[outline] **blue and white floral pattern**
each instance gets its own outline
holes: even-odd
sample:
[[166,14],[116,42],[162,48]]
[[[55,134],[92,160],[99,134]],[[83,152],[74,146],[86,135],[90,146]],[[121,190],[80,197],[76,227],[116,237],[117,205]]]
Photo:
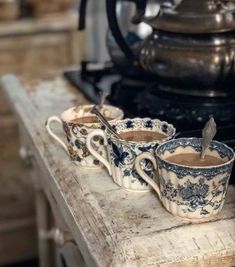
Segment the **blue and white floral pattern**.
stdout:
[[188,149],[192,154],[192,149],[196,152],[201,152],[201,139],[195,138],[182,138],[171,140],[158,146],[156,150],[156,154],[158,169],[158,174],[161,196],[161,200],[169,207],[174,206],[178,208],[168,208],[171,212],[180,216],[197,219],[209,216],[212,214],[214,215],[222,208],[228,185],[234,161],[234,153],[232,149],[222,143],[213,140],[209,149],[210,153],[215,154],[225,160],[223,164],[215,166],[196,167],[184,166],[169,162],[164,157],[166,151],[169,157],[169,152],[172,154],[176,153],[177,148],[180,148],[181,153],[187,153]]
[[[201,151],[202,139],[200,138],[178,138],[180,139],[175,139],[165,143],[165,144],[158,147],[158,154],[164,154],[165,151],[172,153],[174,153],[175,152],[177,148],[182,147],[182,148],[191,147],[197,152],[199,152]],[[232,150],[228,151],[227,146],[217,141],[212,141],[209,147],[210,152],[211,151],[216,150],[219,154],[222,159],[226,157],[232,158],[233,156],[233,152]]]
[[168,123],[164,121],[161,121],[157,119],[143,118],[133,118],[135,119],[130,119],[120,120],[113,123],[111,123],[112,127],[119,133],[125,131],[125,132],[134,130],[136,129],[141,130],[150,130],[158,132],[163,134],[167,136],[162,140],[160,141],[158,140],[157,142],[158,144],[170,139],[174,137],[176,130],[173,125]]
[[[139,181],[141,185],[145,184],[146,186],[147,184],[139,175],[136,171],[134,167],[134,163],[137,155],[144,151],[149,151],[147,152],[153,153],[157,146],[157,144],[150,145],[148,144],[136,147],[134,144],[128,143],[130,144],[116,141],[118,140],[112,140],[110,137],[108,140],[109,147],[108,148],[111,160],[113,165],[121,170],[123,177],[131,177],[133,183],[137,180]],[[149,176],[153,178],[154,176],[153,168],[151,163],[146,160],[142,162],[142,166],[145,171]]]
[[166,181],[160,175],[161,185],[161,191],[162,197],[164,197],[180,206],[185,213],[199,211],[201,215],[205,215],[209,214],[208,207],[213,208],[213,210],[219,209],[224,201],[226,191],[228,186],[229,176],[225,176],[220,179],[218,183],[213,182],[211,186],[206,183],[206,179],[200,178],[198,183],[193,183],[188,178],[184,184],[173,185],[170,180]]
[[126,151],[122,149],[118,148],[118,147],[115,143],[111,142],[110,142],[112,149],[112,155],[111,153],[113,160],[113,161],[116,167],[118,167],[122,165],[125,165],[125,162],[126,158],[131,154]]
[[182,138],[178,139],[171,140],[159,146],[156,151],[158,167],[161,169],[163,168],[175,173],[177,173],[177,178],[182,179],[187,175],[194,177],[203,176],[205,179],[210,180],[215,176],[219,174],[227,173],[231,172],[233,165],[233,161],[230,160],[234,157],[233,151],[225,145],[221,143],[216,141],[212,141],[209,148],[209,151],[216,151],[222,159],[227,158],[227,163],[220,166],[220,165],[212,167],[203,167],[205,168],[199,167],[200,168],[195,167],[193,168],[176,164],[169,162],[164,159],[164,154],[166,151],[172,154],[176,151],[177,148],[184,148],[191,147],[196,153],[201,151],[201,139],[197,138]]
[[[159,144],[164,141],[174,137],[175,133],[175,128],[170,124],[157,120],[158,119],[153,120],[149,118],[137,118],[133,119],[129,119],[118,121],[112,124],[112,126],[118,133],[136,130],[155,131],[166,135],[165,139],[159,140],[155,140],[151,142],[135,142],[122,140],[118,139],[111,135],[107,131],[108,148],[109,158],[113,167],[118,169],[122,177],[118,178],[129,180],[130,184],[134,184],[138,191],[142,189],[150,188],[146,182],[141,178],[135,169],[134,164],[136,157],[143,152],[149,152],[153,154]],[[152,164],[147,159],[141,163],[141,166],[148,175],[153,179],[155,178]],[[113,177],[118,175],[114,170]]]

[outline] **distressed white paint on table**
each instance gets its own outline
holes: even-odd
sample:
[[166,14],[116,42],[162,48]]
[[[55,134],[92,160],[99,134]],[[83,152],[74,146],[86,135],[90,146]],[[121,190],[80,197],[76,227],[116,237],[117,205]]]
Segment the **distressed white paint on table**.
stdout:
[[62,79],[57,79],[53,82],[47,82],[41,83],[32,90],[25,89],[14,76],[9,75],[2,78],[2,86],[18,118],[18,123],[24,128],[27,133],[31,151],[43,173],[42,181],[46,189],[50,190],[63,215],[71,233],[83,256],[87,266],[98,266],[102,267],[109,266],[162,266],[166,267],[173,266],[235,266],[235,187],[230,185],[223,210],[216,216],[204,223],[192,224],[188,221],[172,216],[163,208],[154,192],[146,193],[132,193],[119,188],[103,169],[94,171],[79,168],[71,162],[65,153],[48,135],[45,130],[45,121],[48,116],[59,114],[65,109],[85,101],[81,95],[69,90]]

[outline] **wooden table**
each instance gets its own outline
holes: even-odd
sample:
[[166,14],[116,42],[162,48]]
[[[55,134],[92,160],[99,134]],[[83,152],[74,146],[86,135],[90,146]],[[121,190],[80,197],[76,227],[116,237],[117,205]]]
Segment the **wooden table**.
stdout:
[[[172,216],[163,208],[154,192],[146,193],[132,193],[118,187],[108,175],[104,169],[93,171],[82,169],[74,165],[62,149],[50,138],[45,129],[45,122],[48,116],[58,115],[64,110],[74,105],[87,102],[83,96],[65,83],[63,79],[58,78],[53,81],[46,81],[33,84],[21,84],[14,76],[8,75],[1,79],[3,89],[17,117],[24,146],[33,166],[32,172],[34,178],[37,197],[37,208],[39,232],[39,244],[41,259],[41,266],[51,266],[47,257],[49,253],[48,239],[52,237],[62,251],[67,245],[67,266],[116,266],[162,266],[166,267],[197,266],[235,266],[235,187],[230,185],[223,210],[216,216],[203,223],[193,224],[186,220]],[[49,202],[54,218],[56,228],[48,228],[47,219],[47,201]],[[80,264],[73,265],[68,263],[72,258],[72,252],[77,251],[77,263],[80,259]]]
[[[67,66],[78,64],[83,56],[83,46],[84,34],[78,33],[77,28],[78,18],[76,10],[43,16],[39,18],[26,18],[13,21],[0,22],[0,75],[8,73],[14,73],[19,75],[26,74],[32,76],[41,77],[55,70],[63,69]],[[0,262],[0,266],[4,266],[9,264],[34,258],[37,256],[35,219],[34,204],[34,192],[29,178],[27,174],[27,168],[19,158],[19,139],[16,122],[12,114],[0,88],[0,127],[1,131],[0,142],[0,150],[5,152],[0,154]],[[7,138],[11,145],[6,144]],[[14,243],[14,250],[11,248]]]

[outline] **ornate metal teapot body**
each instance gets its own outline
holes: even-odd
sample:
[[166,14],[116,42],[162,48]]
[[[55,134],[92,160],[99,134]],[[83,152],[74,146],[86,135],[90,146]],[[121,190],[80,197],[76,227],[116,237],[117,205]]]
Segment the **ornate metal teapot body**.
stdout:
[[214,96],[223,94],[223,90],[232,91],[235,77],[235,7],[231,1],[207,0],[183,0],[175,4],[165,3],[161,5],[158,15],[152,18],[145,18],[144,16],[146,5],[146,1],[140,0],[133,0],[136,4],[137,8],[137,12],[132,21],[135,23],[144,22],[152,27],[152,34],[144,40],[136,49],[132,49],[128,46],[119,29],[116,19],[116,4],[117,0],[106,0],[108,20],[110,29],[115,40],[125,55],[132,63],[132,67],[138,69],[147,74],[152,75],[166,85],[177,90],[176,85],[182,90],[182,88],[189,91],[193,88],[208,96]]

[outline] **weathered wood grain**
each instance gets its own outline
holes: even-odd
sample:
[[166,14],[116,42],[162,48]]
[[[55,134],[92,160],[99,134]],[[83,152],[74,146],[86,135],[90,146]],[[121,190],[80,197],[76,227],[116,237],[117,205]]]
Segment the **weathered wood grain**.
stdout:
[[42,173],[41,178],[42,184],[53,196],[82,254],[87,266],[162,266],[166,267],[179,266],[221,266],[226,267],[235,265],[235,187],[230,185],[223,210],[216,216],[203,223],[195,224],[183,219],[172,216],[162,206],[153,192],[147,193],[132,193],[119,188],[107,174],[105,170],[93,171],[79,168],[71,162],[65,153],[47,134],[44,127],[44,123],[48,116],[58,115],[65,109],[75,104],[83,103],[84,99],[81,95],[69,90],[63,80],[59,79],[45,83],[41,83],[32,90],[26,90],[14,76],[4,76],[2,80],[2,85],[12,107],[18,117],[18,121],[23,127],[29,146]]
[[65,13],[52,14],[52,15],[37,19],[24,19],[12,22],[0,23],[0,74],[5,74],[10,73],[21,74],[25,72],[38,77],[50,69],[60,69],[72,64],[79,64],[83,51],[82,46],[83,48],[81,37],[76,29],[77,25],[77,14],[74,12],[63,12]]
[[[26,76],[34,76],[41,77],[46,75],[50,72],[64,69],[65,66],[79,63],[83,51],[76,46],[81,48],[82,38],[78,33],[76,29],[77,25],[77,16],[76,12],[66,12],[35,19],[30,18],[9,22],[0,22],[0,74],[9,73],[17,73]],[[0,229],[6,229],[4,225],[9,225],[11,230],[5,232],[0,230],[0,265],[5,264],[9,264],[19,260],[29,259],[37,256],[36,249],[36,242],[35,220],[29,225],[20,228],[23,217],[26,221],[30,217],[35,216],[34,195],[33,189],[29,175],[22,161],[19,157],[19,139],[16,122],[8,106],[0,88],[0,147],[1,151],[0,160]],[[32,235],[33,232],[35,236],[25,236],[25,242],[21,242],[21,237],[25,235]],[[10,248],[14,242],[15,252]]]
[[1,22],[0,25],[0,36],[12,36],[26,34],[31,34],[41,32],[52,32],[50,33],[56,32],[65,31],[69,29],[74,30],[76,30],[77,24],[77,13],[72,11],[67,11],[69,12],[64,12],[53,14],[48,15],[41,18],[28,18],[10,22]]

